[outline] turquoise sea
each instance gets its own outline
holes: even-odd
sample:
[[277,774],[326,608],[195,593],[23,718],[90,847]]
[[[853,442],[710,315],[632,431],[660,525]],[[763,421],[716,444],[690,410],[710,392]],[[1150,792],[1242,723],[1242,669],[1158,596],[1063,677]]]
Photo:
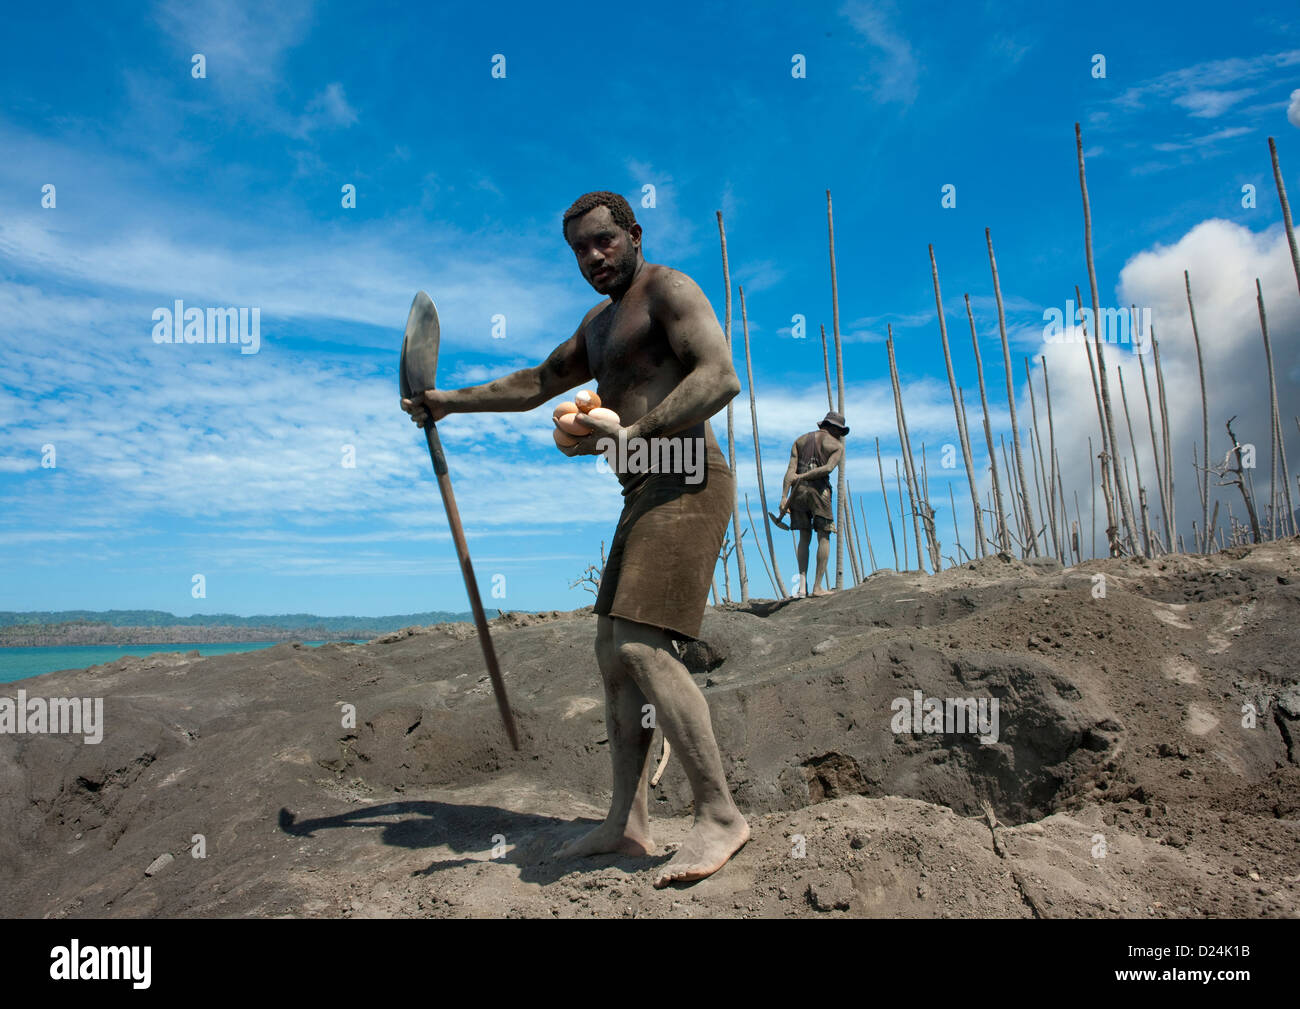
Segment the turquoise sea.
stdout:
[[[209,643],[178,643],[131,645],[98,645],[31,647],[0,647],[0,683],[7,683],[59,670],[84,668],[114,661],[125,656],[140,656],[160,652],[188,652],[196,649],[204,657],[256,650],[271,647],[279,642],[261,642]],[[324,642],[306,640],[305,645],[318,646]]]

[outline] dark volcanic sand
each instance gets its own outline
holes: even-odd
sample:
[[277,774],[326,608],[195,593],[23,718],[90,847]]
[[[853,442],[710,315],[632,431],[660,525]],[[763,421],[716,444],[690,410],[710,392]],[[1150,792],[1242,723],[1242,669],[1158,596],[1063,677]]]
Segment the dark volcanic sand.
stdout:
[[[556,861],[553,850],[603,816],[611,786],[591,612],[499,618],[492,630],[524,742],[518,754],[508,748],[472,625],[414,628],[359,645],[293,646],[205,659],[171,652],[7,685],[40,696],[104,696],[107,730],[99,746],[56,736],[0,735],[0,905],[8,916],[978,916],[1297,917],[1300,899],[1300,540],[1212,556],[1091,562],[1069,570],[992,558],[933,577],[880,572],[863,585],[827,598],[710,609],[702,636],[685,654],[709,700],[729,779],[754,836],[725,870],[694,886],[654,891],[651,872],[667,855]],[[918,689],[927,697],[998,697],[1000,741],[983,747],[973,736],[893,734],[891,702]],[[689,831],[690,792],[675,760],[650,800],[656,839],[669,851]],[[341,728],[342,704],[356,705],[356,730]],[[1257,728],[1242,728],[1245,702],[1259,710]],[[190,857],[194,834],[205,836],[206,858]],[[1092,597],[1096,573],[1106,574],[1106,598]],[[145,875],[164,852],[175,858]]]

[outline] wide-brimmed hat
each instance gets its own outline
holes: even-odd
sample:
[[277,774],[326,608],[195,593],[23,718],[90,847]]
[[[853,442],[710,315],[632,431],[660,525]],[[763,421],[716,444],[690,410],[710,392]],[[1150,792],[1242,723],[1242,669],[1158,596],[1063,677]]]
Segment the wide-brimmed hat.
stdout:
[[849,433],[849,428],[846,424],[843,415],[835,411],[829,411],[818,426],[824,428],[828,425],[835,427],[845,436]]

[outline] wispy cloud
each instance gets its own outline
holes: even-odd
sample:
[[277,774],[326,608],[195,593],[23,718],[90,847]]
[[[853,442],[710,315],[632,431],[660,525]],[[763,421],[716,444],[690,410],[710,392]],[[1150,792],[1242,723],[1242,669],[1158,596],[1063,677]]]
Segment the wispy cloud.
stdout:
[[870,91],[879,102],[911,106],[918,96],[919,63],[912,44],[896,25],[896,11],[892,4],[856,0],[841,7],[840,13],[861,37],[867,48],[874,50],[871,68],[858,87]]

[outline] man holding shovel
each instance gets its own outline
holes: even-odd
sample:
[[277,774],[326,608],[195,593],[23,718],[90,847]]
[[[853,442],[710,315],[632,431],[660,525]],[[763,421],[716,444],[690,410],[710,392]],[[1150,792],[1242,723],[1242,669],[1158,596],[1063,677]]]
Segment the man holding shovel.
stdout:
[[[564,451],[569,456],[603,454],[610,444],[693,440],[707,462],[703,475],[614,467],[623,486],[624,506],[599,587],[595,651],[605,690],[607,723],[613,767],[613,799],[604,823],[559,850],[561,859],[615,852],[642,856],[653,851],[647,802],[651,728],[643,728],[643,705],[650,704],[694,792],[695,826],[674,856],[655,876],[655,887],[701,879],[718,870],[749,839],[749,827],[734,804],[725,779],[706,700],[674,653],[673,640],[697,638],[712,576],[734,503],[733,477],[708,422],[740,389],[724,336],[707,299],[689,276],[643,260],[640,227],[626,201],[616,193],[593,191],[576,200],[563,217],[563,232],[584,277],[606,299],[589,311],[573,335],[539,365],[482,385],[455,390],[428,390],[401,403],[416,423],[435,422],[452,412],[528,411],[594,378],[601,402],[619,416],[618,422],[582,415],[580,423],[592,432]],[[649,458],[699,458],[678,445],[677,452],[650,451]],[[638,453],[619,451],[618,459],[636,458]]]

